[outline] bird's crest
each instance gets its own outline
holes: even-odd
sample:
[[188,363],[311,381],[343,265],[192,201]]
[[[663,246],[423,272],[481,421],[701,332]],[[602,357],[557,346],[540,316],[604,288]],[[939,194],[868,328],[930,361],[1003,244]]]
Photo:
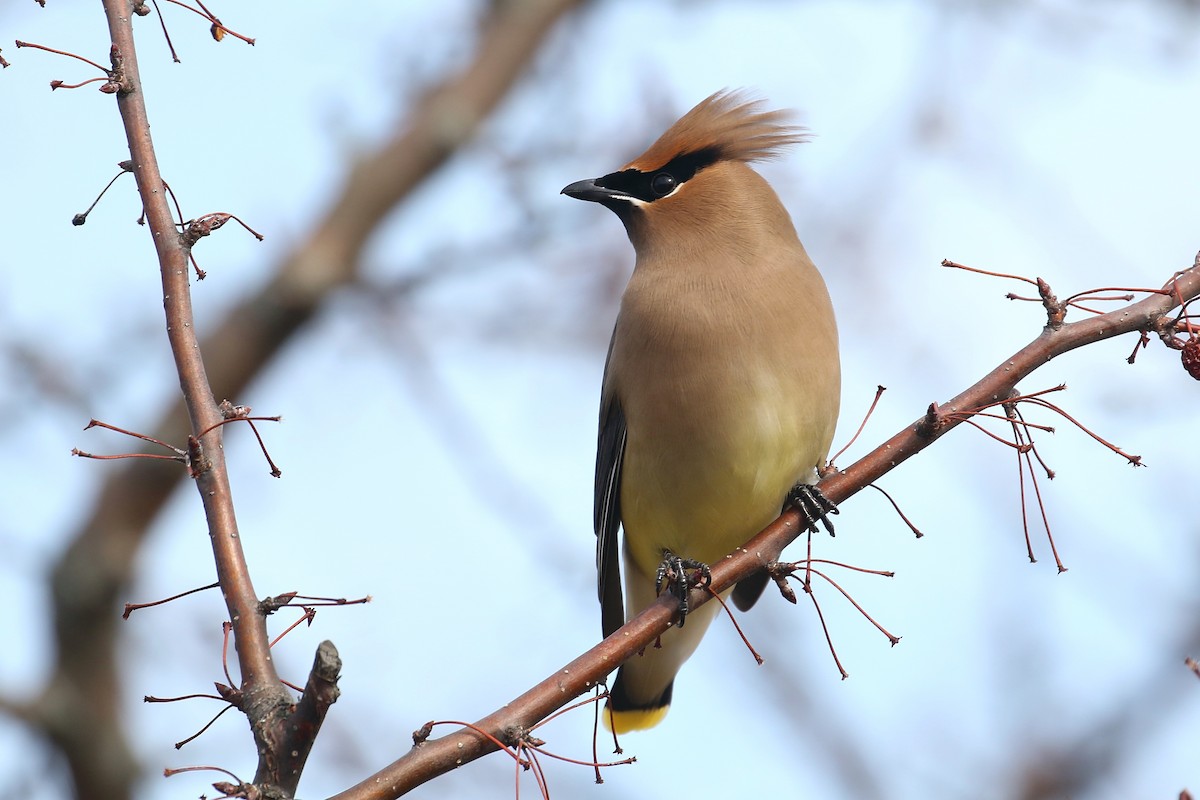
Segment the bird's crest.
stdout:
[[762,111],[764,101],[752,99],[744,90],[720,90],[702,101],[676,122],[646,151],[624,168],[648,172],[659,168],[681,155],[705,152],[715,161],[726,160],[750,162],[777,158],[785,147],[806,141],[806,128],[789,123],[790,112],[782,110]]

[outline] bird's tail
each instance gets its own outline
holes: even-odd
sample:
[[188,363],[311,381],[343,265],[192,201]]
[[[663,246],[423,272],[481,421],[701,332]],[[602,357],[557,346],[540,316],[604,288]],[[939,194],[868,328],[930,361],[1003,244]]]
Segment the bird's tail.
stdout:
[[[721,607],[718,602],[710,602],[691,611],[682,627],[673,627],[662,634],[657,642],[623,664],[618,671],[603,714],[606,726],[618,733],[654,727],[664,719],[672,699],[674,680],[683,663],[690,657]],[[652,586],[648,588],[636,582],[630,585],[631,602],[647,605],[654,599]]]
[[635,700],[628,692],[626,667],[619,669],[603,713],[603,720],[606,728],[618,734],[623,734],[631,731],[651,728],[660,723],[665,717],[670,705],[674,681],[672,680],[660,694],[648,700]]

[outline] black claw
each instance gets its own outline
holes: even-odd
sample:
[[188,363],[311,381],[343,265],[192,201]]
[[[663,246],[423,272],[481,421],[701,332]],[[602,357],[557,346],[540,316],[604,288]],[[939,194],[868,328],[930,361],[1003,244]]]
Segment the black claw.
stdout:
[[669,551],[664,551],[664,557],[656,573],[656,586],[659,594],[665,589],[671,592],[679,601],[679,628],[683,626],[690,609],[688,597],[690,589],[693,585],[702,586],[709,586],[712,580],[711,571],[708,565],[702,562],[677,556]]
[[824,495],[818,487],[810,484],[800,483],[793,487],[787,495],[787,504],[799,510],[805,520],[807,529],[814,534],[818,532],[816,525],[819,521],[831,537],[836,535],[832,522],[828,519],[828,515],[840,513],[838,507]]

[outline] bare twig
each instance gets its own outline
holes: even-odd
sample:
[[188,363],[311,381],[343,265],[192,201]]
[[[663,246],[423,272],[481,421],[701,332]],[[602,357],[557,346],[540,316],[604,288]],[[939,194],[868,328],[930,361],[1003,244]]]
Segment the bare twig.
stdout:
[[886,386],[878,385],[873,399],[859,426],[851,437],[844,446],[828,459],[829,468],[834,468],[833,466],[837,459],[849,449],[859,437],[877,406],[883,394],[886,390]]

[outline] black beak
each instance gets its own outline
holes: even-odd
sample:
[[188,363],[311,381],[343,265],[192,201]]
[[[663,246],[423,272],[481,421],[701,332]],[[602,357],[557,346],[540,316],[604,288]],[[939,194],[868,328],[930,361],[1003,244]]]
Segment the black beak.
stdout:
[[575,182],[562,189],[561,193],[576,199],[600,203],[608,205],[619,200],[628,200],[628,195],[619,191],[599,186],[594,178]]

